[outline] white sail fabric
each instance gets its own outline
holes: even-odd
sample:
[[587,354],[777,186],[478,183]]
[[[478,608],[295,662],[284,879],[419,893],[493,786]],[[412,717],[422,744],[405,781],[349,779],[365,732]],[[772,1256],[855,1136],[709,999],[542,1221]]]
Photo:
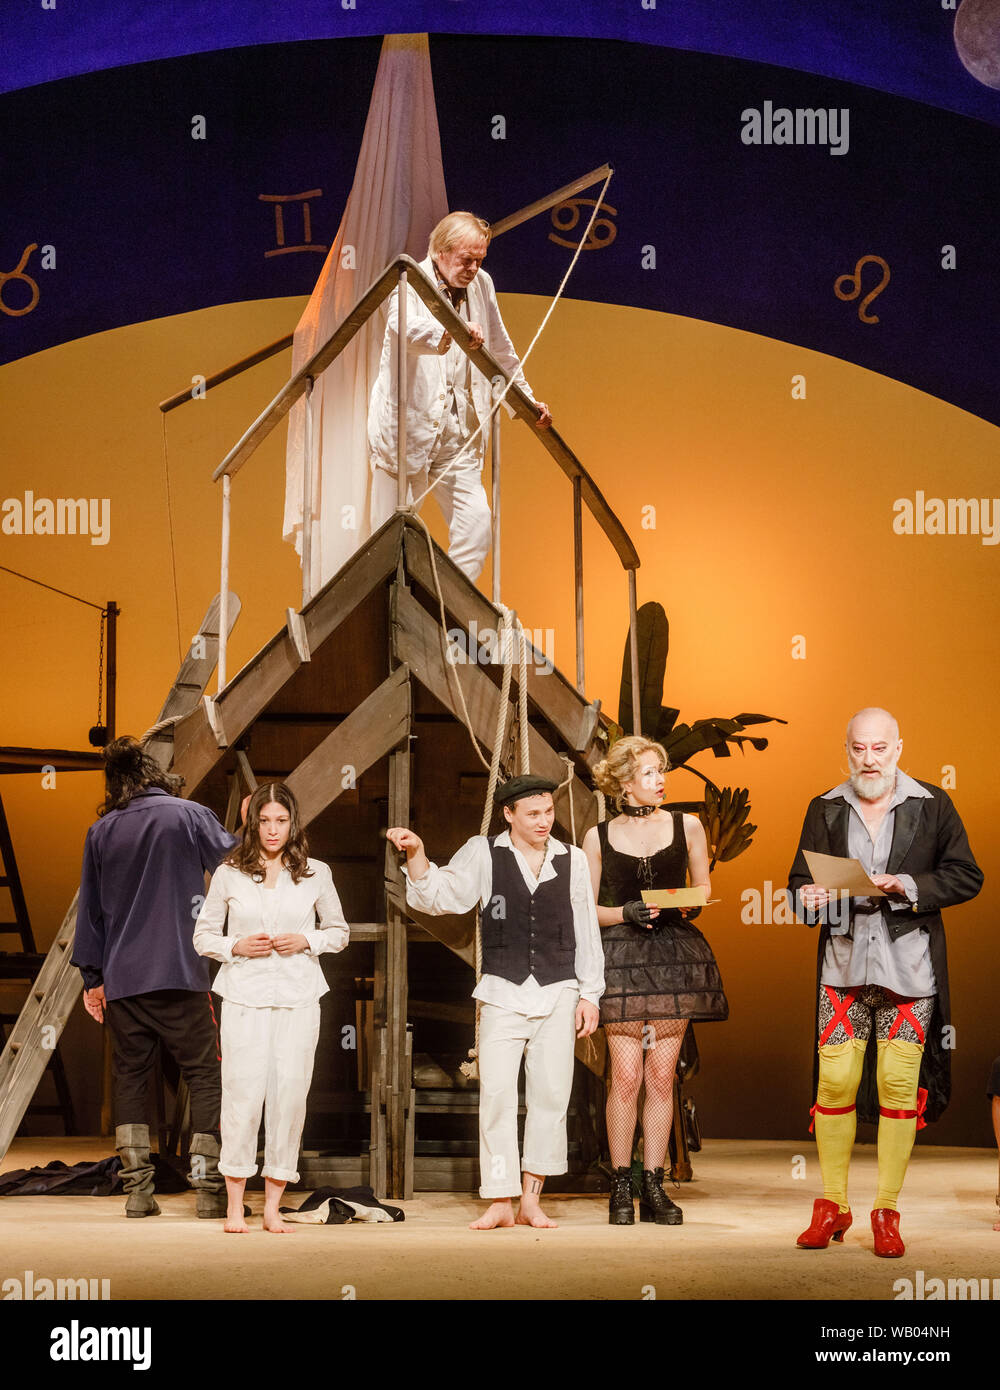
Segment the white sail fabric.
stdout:
[[[387,36],[384,40],[354,181],[337,235],[294,336],[292,368],[293,374],[325,342],[381,270],[402,251],[421,261],[425,255],[430,231],[448,211],[427,34]],[[369,536],[368,501],[370,475],[367,442],[367,418],[370,393],[377,377],[386,317],[384,306],[355,336],[348,348],[315,382],[313,393],[315,463],[309,521],[312,528],[311,593],[315,594]],[[283,534],[302,556],[305,411],[301,401],[290,414],[286,458],[286,488]]]

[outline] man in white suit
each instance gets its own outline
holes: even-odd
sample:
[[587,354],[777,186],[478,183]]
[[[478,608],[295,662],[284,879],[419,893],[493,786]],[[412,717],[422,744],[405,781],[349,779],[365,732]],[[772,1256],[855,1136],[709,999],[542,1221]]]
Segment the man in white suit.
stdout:
[[[409,502],[438,480],[434,491],[449,528],[449,557],[474,582],[480,576],[491,539],[490,510],[482,482],[486,426],[492,402],[491,384],[428,311],[414,290],[407,288],[408,394],[406,457]],[[484,346],[527,394],[535,399],[520,369],[519,360],[500,316],[492,280],[481,268],[488,249],[489,225],[469,212],[451,212],[434,228],[422,267],[467,323],[474,346]],[[374,532],[394,511],[397,498],[397,413],[394,386],[398,289],[391,297],[378,378],[370,401],[368,431],[372,471],[371,526]],[[539,413],[536,428],[547,429],[552,415],[544,402],[535,402]],[[482,423],[484,430],[469,448],[465,446]]]

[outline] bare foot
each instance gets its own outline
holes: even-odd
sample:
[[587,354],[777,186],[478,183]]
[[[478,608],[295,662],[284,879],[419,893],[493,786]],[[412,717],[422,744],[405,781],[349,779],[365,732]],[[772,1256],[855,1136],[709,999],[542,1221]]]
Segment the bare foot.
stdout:
[[242,1203],[237,1214],[228,1214],[224,1226],[224,1231],[228,1233],[249,1233],[249,1228],[243,1216]]
[[521,1224],[541,1229],[552,1228],[557,1228],[558,1223],[548,1218],[537,1203],[529,1205],[522,1199],[515,1224]]
[[288,1234],[295,1233],[295,1228],[283,1222],[278,1214],[270,1214],[265,1212],[263,1220],[263,1229],[268,1232],[273,1233]]
[[1000,1219],[994,1223],[992,1229],[995,1231],[1000,1231]]
[[510,1199],[493,1202],[483,1216],[469,1225],[469,1229],[476,1230],[484,1230],[502,1227],[513,1227],[515,1223]]

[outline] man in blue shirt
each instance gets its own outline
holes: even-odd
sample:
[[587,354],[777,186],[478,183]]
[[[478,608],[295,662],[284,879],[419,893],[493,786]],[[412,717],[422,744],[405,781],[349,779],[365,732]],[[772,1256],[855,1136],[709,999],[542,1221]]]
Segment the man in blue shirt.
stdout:
[[126,736],[113,741],[105,751],[106,801],[86,838],[72,963],[83,973],[85,1008],[99,1022],[108,1021],[113,1039],[116,1147],[120,1156],[129,1218],[158,1214],[148,1124],[147,1091],[161,1039],[178,1064],[190,1090],[192,1127],[190,1182],[196,1191],[199,1217],[225,1216],[224,1182],[218,1172],[221,1087],[218,1036],[207,963],[193,948],[193,923],[204,896],[204,879],[238,843],[207,807],[172,795],[170,781],[134,738]]

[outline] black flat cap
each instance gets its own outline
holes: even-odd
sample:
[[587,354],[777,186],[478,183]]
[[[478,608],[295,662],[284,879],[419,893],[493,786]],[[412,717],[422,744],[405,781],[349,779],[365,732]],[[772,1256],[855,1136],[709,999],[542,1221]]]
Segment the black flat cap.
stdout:
[[532,774],[525,774],[510,779],[496,790],[494,800],[496,805],[510,804],[524,797],[546,792],[553,792],[557,787],[556,783],[543,777]]

